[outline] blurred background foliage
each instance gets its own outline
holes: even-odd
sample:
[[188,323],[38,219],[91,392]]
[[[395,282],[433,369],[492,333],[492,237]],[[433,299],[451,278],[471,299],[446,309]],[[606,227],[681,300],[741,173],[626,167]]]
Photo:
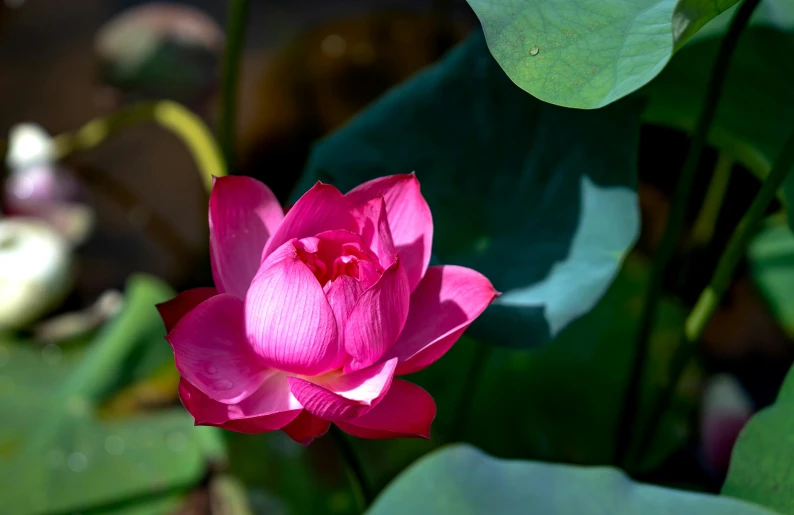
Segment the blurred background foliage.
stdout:
[[[551,276],[582,305],[556,299],[542,309],[525,291],[516,302],[526,328],[502,312],[470,331],[439,363],[412,378],[435,397],[439,409],[431,440],[353,441],[373,485],[379,490],[419,457],[447,443],[467,442],[494,456],[590,465],[612,463],[621,394],[625,390],[650,261],[657,247],[712,61],[729,12],[717,18],[674,56],[664,72],[638,93],[600,112],[571,111],[543,104],[514,87],[492,62],[447,73],[436,68],[373,104],[385,92],[433,63],[477,29],[476,18],[464,2],[407,0],[388,3],[272,0],[252,3],[241,83],[237,171],[264,180],[285,203],[318,178],[347,188],[371,176],[417,171],[437,221],[436,259],[481,268],[504,291],[530,287]],[[328,437],[303,448],[282,434],[242,435],[195,427],[175,396],[178,377],[154,304],[185,288],[211,284],[207,254],[206,196],[193,164],[178,140],[150,124],[125,130],[96,148],[71,156],[63,163],[78,180],[94,219],[83,240],[69,243],[71,287],[62,303],[29,325],[4,330],[0,339],[0,490],[4,513],[165,513],[242,515],[265,513],[357,513],[341,459]],[[166,97],[186,103],[212,126],[217,122],[217,91],[224,5],[208,1],[185,2],[194,10],[142,11],[115,18],[143,2],[128,0],[8,0],[0,5],[0,134],[27,120],[56,135],[137,100]],[[765,2],[739,46],[687,215],[688,236],[678,247],[654,331],[642,405],[632,436],[645,432],[650,406],[667,384],[671,360],[681,344],[684,319],[711,276],[722,249],[776,157],[794,113],[790,51],[793,19],[784,3]],[[728,467],[707,451],[717,438],[728,455],[738,430],[719,439],[706,430],[714,409],[707,394],[715,376],[728,376],[746,403],[742,420],[773,402],[794,358],[794,238],[787,227],[781,194],[704,335],[645,454],[631,456],[629,473],[638,480],[706,492],[719,492]],[[577,263],[572,241],[582,223],[581,188],[587,177],[603,192],[620,187],[628,193],[629,220],[614,212],[584,242],[585,248],[610,251],[599,268],[554,269],[555,263]],[[740,460],[756,452],[781,452],[757,433],[779,416],[776,432],[789,427],[782,405],[756,419],[740,441]],[[758,491],[734,470],[725,489],[751,501]],[[18,236],[0,234],[0,255],[14,251]],[[425,120],[410,109],[412,101],[431,107]],[[19,297],[4,292],[0,304],[19,303]],[[619,200],[610,196],[597,205],[601,212]],[[466,114],[469,103],[480,107],[480,118]],[[766,468],[763,477],[781,477],[782,470]],[[17,276],[0,270],[0,279],[13,282]],[[317,140],[344,126],[342,130],[313,148]],[[535,225],[524,225],[527,205]],[[714,168],[723,182],[707,180]]]

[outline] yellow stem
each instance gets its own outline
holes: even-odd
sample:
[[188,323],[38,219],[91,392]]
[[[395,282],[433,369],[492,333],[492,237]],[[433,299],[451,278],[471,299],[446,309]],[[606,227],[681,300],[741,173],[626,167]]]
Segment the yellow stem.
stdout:
[[141,103],[121,109],[107,117],[92,120],[76,131],[59,135],[54,138],[56,159],[62,159],[75,152],[88,150],[104,142],[107,138],[128,127],[146,122],[153,122],[177,136],[188,149],[196,165],[206,190],[211,191],[213,177],[226,176],[226,169],[217,145],[210,131],[200,118],[182,105],[172,101],[158,101]]

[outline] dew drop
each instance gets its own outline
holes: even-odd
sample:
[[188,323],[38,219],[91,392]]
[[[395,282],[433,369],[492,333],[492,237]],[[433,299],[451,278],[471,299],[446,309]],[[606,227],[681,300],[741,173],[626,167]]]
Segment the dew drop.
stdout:
[[115,435],[111,435],[106,438],[105,443],[105,449],[109,454],[114,455],[121,455],[124,451],[125,445],[124,440],[120,437]]
[[535,56],[538,55],[540,49],[539,48],[537,45],[533,45],[530,49],[529,53],[531,56]]
[[83,453],[76,452],[69,455],[67,462],[70,469],[75,472],[81,472],[85,470],[88,464],[87,458]]
[[166,438],[166,443],[169,449],[173,451],[178,452],[184,450],[187,446],[187,438],[180,432],[175,431],[168,434]]
[[226,380],[222,380],[217,382],[215,386],[219,390],[223,391],[231,389],[233,387],[233,383],[230,381]]
[[58,364],[61,360],[62,356],[62,351],[60,347],[55,344],[51,343],[46,345],[45,345],[41,352],[42,357],[43,361],[49,365],[54,365]]
[[48,455],[49,466],[55,469],[60,468],[64,465],[65,461],[65,456],[63,452],[57,449],[51,451]]
[[84,416],[90,412],[91,407],[86,399],[81,398],[77,396],[72,396],[67,399],[65,404],[67,411],[75,417]]
[[210,364],[207,364],[205,368],[206,373],[212,375],[216,373],[217,373],[217,368]]

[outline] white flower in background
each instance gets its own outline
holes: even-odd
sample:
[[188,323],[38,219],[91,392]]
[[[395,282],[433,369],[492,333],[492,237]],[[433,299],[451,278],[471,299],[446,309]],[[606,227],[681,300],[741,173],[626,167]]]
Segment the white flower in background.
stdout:
[[93,227],[94,217],[93,209],[84,202],[80,184],[70,171],[56,162],[53,138],[41,127],[35,124],[23,123],[12,127],[9,138],[9,148],[6,159],[9,175],[4,186],[3,196],[4,212],[12,216],[29,216],[43,219],[74,244],[82,242],[88,235]]
[[0,218],[0,330],[15,329],[24,327],[58,305],[65,297],[69,291],[73,280],[71,249],[70,243],[52,227],[40,220],[22,217]]
[[11,128],[9,138],[9,148],[6,158],[6,164],[9,169],[16,170],[37,166],[48,166],[54,164],[55,151],[53,139],[41,126],[30,123],[22,123]]

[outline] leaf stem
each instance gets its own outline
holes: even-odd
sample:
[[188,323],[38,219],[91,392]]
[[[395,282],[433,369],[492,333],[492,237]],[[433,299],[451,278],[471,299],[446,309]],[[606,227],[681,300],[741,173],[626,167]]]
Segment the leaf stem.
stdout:
[[353,447],[346,436],[336,425],[332,424],[329,432],[336,445],[339,452],[345,463],[352,490],[360,509],[361,513],[364,513],[373,500],[372,491],[365,475],[363,467]]
[[686,321],[685,331],[686,339],[691,342],[698,341],[708,321],[713,314],[729,285],[736,267],[744,256],[745,251],[756,231],[760,222],[789,172],[794,164],[794,132],[793,130],[783,147],[782,151],[751,205],[732,235],[725,251],[722,255],[709,285],[701,294],[694,308]]
[[222,77],[222,103],[220,112],[219,135],[221,149],[228,170],[235,170],[234,154],[236,138],[237,108],[237,97],[242,51],[245,43],[246,25],[249,9],[249,0],[229,0],[228,5],[226,28],[226,41]]
[[689,245],[701,245],[711,241],[714,231],[715,225],[722,207],[729,183],[734,162],[733,157],[726,153],[720,153],[718,157],[707,193],[699,213],[693,226]]
[[642,456],[652,443],[662,417],[669,407],[676,388],[695,350],[695,346],[729,285],[736,267],[742,258],[765,213],[787,175],[794,166],[794,131],[792,131],[779,156],[755,198],[735,230],[719,261],[709,284],[701,294],[694,308],[686,320],[685,331],[685,340],[675,353],[670,368],[670,378],[652,411],[644,434],[637,447],[637,456]]
[[467,372],[464,381],[454,420],[449,437],[451,442],[459,441],[464,434],[468,423],[472,405],[471,401],[475,397],[479,383],[484,372],[487,364],[492,354],[493,348],[490,344],[477,341],[475,344],[475,349]]
[[92,120],[73,133],[64,133],[54,138],[57,159],[62,159],[75,152],[88,150],[97,146],[113,135],[131,126],[146,122],[153,122],[177,136],[185,145],[193,158],[205,187],[209,192],[212,186],[213,176],[218,177],[226,175],[225,168],[216,144],[209,130],[200,118],[183,106],[173,101],[159,101],[142,103],[121,109],[107,117]]
[[661,295],[663,279],[680,240],[684,226],[692,188],[711,125],[714,119],[731,59],[741,34],[760,0],[745,0],[735,15],[723,40],[709,81],[703,107],[696,124],[691,143],[673,198],[666,227],[653,262],[638,331],[630,375],[621,408],[615,445],[615,463],[619,465],[624,463],[631,447],[632,428],[639,410],[640,394],[649,348],[650,336]]

